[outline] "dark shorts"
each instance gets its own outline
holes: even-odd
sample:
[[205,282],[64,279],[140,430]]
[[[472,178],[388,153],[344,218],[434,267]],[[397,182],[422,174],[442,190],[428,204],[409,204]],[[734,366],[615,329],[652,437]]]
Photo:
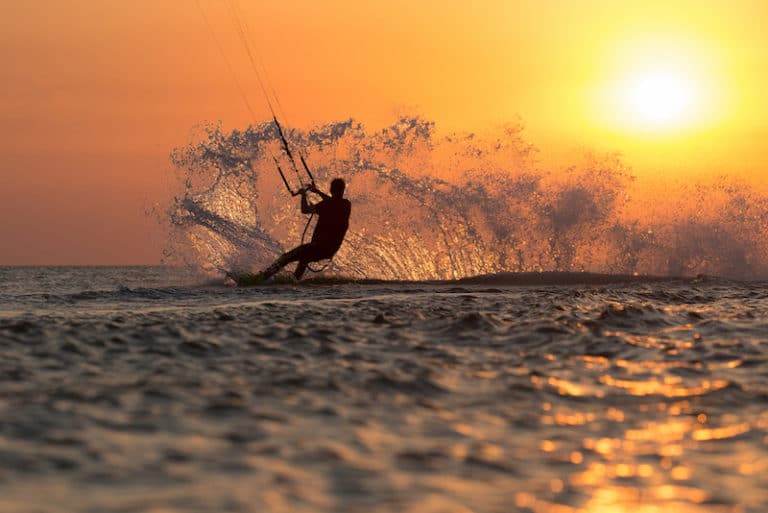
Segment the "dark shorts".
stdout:
[[307,262],[313,262],[332,258],[338,249],[325,247],[308,243],[300,246],[291,252],[296,260]]

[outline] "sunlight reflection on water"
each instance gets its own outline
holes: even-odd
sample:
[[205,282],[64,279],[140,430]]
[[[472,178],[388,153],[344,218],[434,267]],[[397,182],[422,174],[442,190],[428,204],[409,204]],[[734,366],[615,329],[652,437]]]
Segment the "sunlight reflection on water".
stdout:
[[[131,283],[85,291],[71,291],[74,280],[42,295],[36,285],[22,295],[0,292],[0,350],[0,511],[7,513],[62,511],[81,513],[297,512],[514,513],[713,512],[762,513],[768,509],[768,350],[763,319],[768,318],[768,295],[762,284],[668,282],[610,287],[497,287],[424,284],[310,284],[241,289],[218,287],[144,287]],[[123,269],[104,272],[98,283],[117,283],[128,274]],[[75,278],[86,280],[88,271],[69,270]]]

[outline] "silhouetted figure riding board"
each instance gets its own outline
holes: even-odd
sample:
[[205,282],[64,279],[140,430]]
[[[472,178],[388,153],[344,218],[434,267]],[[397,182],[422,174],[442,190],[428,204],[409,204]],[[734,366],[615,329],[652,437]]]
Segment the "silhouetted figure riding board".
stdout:
[[[307,268],[309,263],[330,259],[334,256],[340,247],[348,230],[351,207],[350,201],[344,198],[345,184],[344,179],[336,178],[330,184],[330,196],[320,191],[313,185],[300,190],[301,198],[301,213],[306,214],[316,214],[318,219],[310,242],[299,246],[283,254],[271,265],[261,273],[240,275],[236,281],[239,285],[256,285],[262,283],[292,262],[298,262],[293,275],[297,280],[301,279]],[[317,194],[323,198],[319,203],[310,204],[307,198],[308,190]]]

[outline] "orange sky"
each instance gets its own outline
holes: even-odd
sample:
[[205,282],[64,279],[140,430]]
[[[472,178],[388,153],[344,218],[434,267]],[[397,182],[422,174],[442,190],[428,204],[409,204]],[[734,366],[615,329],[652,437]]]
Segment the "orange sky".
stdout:
[[[768,4],[762,1],[651,1],[631,3],[602,0],[364,2],[349,0],[270,2],[238,0],[292,126],[355,117],[374,127],[389,122],[399,113],[418,113],[436,121],[440,129],[482,129],[521,116],[530,140],[541,148],[544,160],[557,161],[585,148],[621,151],[639,176],[692,176],[726,172],[760,181],[766,159],[765,140],[768,133],[768,41],[763,32],[768,23]],[[168,156],[173,147],[187,143],[192,126],[203,120],[222,120],[226,127],[243,127],[251,119],[194,0],[39,0],[3,3],[0,37],[0,214],[0,264],[125,264],[158,263],[163,240],[156,222],[144,212],[153,203],[167,199],[173,184]],[[687,115],[669,126],[642,127],[624,111],[624,87],[658,67],[672,69],[688,83],[698,102]],[[260,117],[269,114],[222,0],[200,0]]]

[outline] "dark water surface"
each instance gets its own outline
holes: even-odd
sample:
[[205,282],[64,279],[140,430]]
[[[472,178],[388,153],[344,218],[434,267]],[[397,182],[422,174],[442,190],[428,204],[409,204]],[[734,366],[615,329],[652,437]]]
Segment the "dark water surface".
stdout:
[[163,268],[0,268],[0,511],[11,513],[54,512],[554,512],[767,512],[768,506],[768,289],[765,283],[743,283],[712,279],[608,284],[509,286],[505,280],[466,283],[301,284],[242,289],[204,284],[175,270]]

